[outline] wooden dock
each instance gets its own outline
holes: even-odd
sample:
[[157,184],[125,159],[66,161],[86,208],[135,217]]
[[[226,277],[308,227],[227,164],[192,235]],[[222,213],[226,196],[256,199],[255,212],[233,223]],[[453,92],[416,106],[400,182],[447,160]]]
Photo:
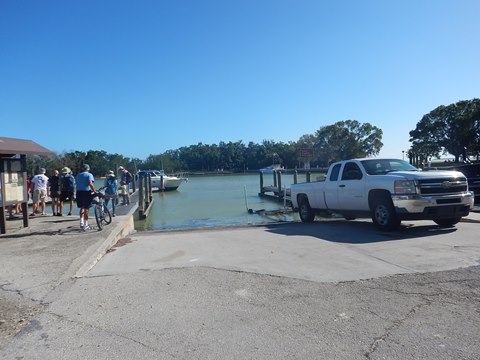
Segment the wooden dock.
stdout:
[[[283,175],[289,175],[293,174],[293,182],[294,184],[298,183],[298,174],[301,173],[305,174],[306,182],[311,182],[312,174],[324,175],[324,171],[322,169],[318,169],[318,171],[306,170],[298,170],[288,171],[283,169],[281,170],[273,170],[273,172],[267,174],[260,171],[260,191],[258,195],[261,197],[265,197],[274,200],[285,202],[289,205],[291,204],[291,189],[286,185],[288,184],[283,185],[284,179]],[[272,176],[273,184],[265,185],[265,181],[268,176]]]

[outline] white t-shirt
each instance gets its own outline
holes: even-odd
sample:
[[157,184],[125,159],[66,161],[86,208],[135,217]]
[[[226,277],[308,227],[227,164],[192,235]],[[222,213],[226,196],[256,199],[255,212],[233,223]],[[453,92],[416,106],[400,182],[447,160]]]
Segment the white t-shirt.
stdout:
[[43,174],[38,174],[33,177],[31,181],[34,186],[33,185],[33,190],[42,190],[47,191],[47,189],[48,177]]

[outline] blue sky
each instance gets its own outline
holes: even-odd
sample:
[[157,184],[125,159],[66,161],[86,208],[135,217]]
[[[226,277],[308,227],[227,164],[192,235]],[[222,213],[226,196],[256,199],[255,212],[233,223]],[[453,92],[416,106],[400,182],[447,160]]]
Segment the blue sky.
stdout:
[[379,155],[397,157],[409,148],[409,132],[423,116],[438,106],[480,97],[480,1],[476,0],[379,0],[311,1],[259,0],[145,1],[101,0],[64,1],[30,0],[0,0],[0,136],[30,139],[56,152],[94,149],[144,159],[149,155],[199,143],[217,144],[221,141],[260,142],[265,139],[280,142],[297,141],[303,134],[312,134],[322,126],[349,119],[370,123],[382,129],[384,147]]

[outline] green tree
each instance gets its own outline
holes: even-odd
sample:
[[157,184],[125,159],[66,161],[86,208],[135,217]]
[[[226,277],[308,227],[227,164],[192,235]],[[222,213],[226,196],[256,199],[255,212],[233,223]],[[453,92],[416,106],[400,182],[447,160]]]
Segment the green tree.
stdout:
[[335,161],[352,158],[365,157],[378,154],[383,144],[381,141],[383,133],[382,130],[368,123],[362,124],[356,120],[348,120],[344,121],[340,121],[335,124],[321,127],[315,134],[315,140],[314,145],[320,161],[325,164]]
[[480,99],[473,99],[471,100],[464,100],[447,106],[441,105],[422,117],[414,130],[410,131],[410,141],[412,144],[411,152],[423,158],[433,156],[437,156],[442,152],[451,154],[455,156],[455,161],[459,161],[460,155],[466,160],[468,151],[470,155],[478,155],[480,151]]

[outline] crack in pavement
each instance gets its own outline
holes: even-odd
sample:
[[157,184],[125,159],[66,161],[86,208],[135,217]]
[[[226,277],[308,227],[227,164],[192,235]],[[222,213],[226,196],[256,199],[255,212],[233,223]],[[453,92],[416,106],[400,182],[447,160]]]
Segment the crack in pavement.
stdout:
[[368,351],[364,354],[365,358],[370,359],[373,354],[377,349],[381,342],[386,342],[387,338],[391,335],[393,331],[399,328],[407,319],[411,319],[421,308],[431,305],[431,301],[427,299],[423,299],[427,302],[418,304],[412,307],[406,314],[402,319],[393,320],[392,325],[386,328],[384,334],[374,339],[374,340],[370,346]]
[[[65,315],[58,314],[47,310],[43,314],[49,315],[61,321],[64,321],[72,324],[76,326],[78,325],[98,331],[104,332],[112,335],[119,338],[127,340],[137,344],[149,350],[162,353],[171,356],[172,358],[176,358],[175,355],[158,348],[153,347],[138,340],[118,333],[114,331],[102,328],[102,327],[94,325],[90,323],[72,319]],[[40,322],[34,319],[27,324],[21,331],[20,333],[28,333],[32,331],[39,330],[42,328]],[[43,336],[42,334],[41,338],[45,343],[49,336]],[[44,344],[48,349],[49,345]]]

